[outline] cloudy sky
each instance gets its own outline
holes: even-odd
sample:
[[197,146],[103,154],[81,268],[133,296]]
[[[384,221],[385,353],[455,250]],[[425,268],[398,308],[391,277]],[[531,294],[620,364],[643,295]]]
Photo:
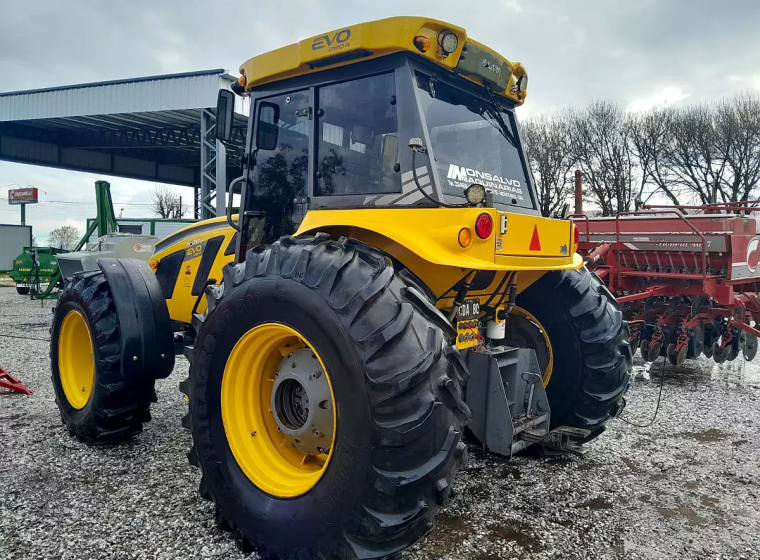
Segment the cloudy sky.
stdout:
[[[334,28],[393,15],[420,14],[449,21],[465,28],[469,35],[497,50],[508,59],[524,63],[530,76],[529,97],[519,114],[528,115],[584,103],[591,98],[609,98],[635,111],[666,103],[688,103],[719,98],[740,91],[760,89],[760,0],[724,0],[718,4],[702,0],[485,0],[449,1],[386,0],[378,3],[361,0],[256,0],[245,2],[186,0],[133,0],[117,2],[94,0],[2,0],[0,23],[0,91],[5,91],[223,67],[235,73],[240,63],[251,56]],[[82,227],[86,217],[94,215],[94,182],[99,176],[0,162],[0,223],[18,223],[19,208],[6,206],[7,186],[38,186],[43,201],[80,201],[79,205],[47,203],[27,207],[27,223],[33,223],[37,240],[45,240],[50,229],[67,222]],[[114,178],[111,185],[117,214],[123,207],[125,216],[142,217],[150,215],[149,200],[154,184]]]

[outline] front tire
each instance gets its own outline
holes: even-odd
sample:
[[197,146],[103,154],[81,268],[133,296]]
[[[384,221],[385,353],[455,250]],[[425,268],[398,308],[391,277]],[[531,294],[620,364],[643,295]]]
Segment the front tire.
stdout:
[[[223,285],[208,288],[209,310],[196,320],[197,332],[188,382],[182,386],[189,395],[193,447],[188,459],[202,469],[201,495],[215,502],[217,526],[233,531],[237,545],[246,553],[256,549],[263,558],[282,559],[385,558],[413,544],[431,529],[435,513],[453,497],[451,486],[455,472],[467,459],[467,448],[460,435],[470,413],[460,394],[467,372],[463,360],[442,333],[405,294],[408,287],[384,254],[351,240],[330,241],[327,235],[301,239],[283,238],[270,247],[249,251],[244,263],[225,267]],[[281,491],[264,478],[278,479],[279,459],[259,452],[257,466],[240,460],[245,444],[240,441],[257,418],[272,423],[262,383],[250,393],[251,418],[231,413],[224,395],[231,377],[250,370],[237,361],[241,344],[260,332],[277,332],[277,327],[297,335],[321,362],[330,381],[335,415],[334,435],[323,455],[330,455],[321,473],[293,492]],[[274,372],[290,372],[290,351],[273,346]],[[259,445],[254,438],[273,437],[270,432],[252,429],[249,445]],[[264,344],[249,355],[267,361]],[[297,440],[284,438],[283,445],[300,445]],[[307,464],[325,457],[304,458]]]
[[154,380],[128,383],[122,374],[121,361],[121,343],[119,322],[110,285],[101,271],[77,273],[61,292],[54,314],[50,350],[52,380],[57,404],[63,421],[71,434],[81,441],[90,444],[112,444],[127,440],[142,431],[143,423],[150,420],[149,406],[155,399]]
[[550,375],[545,375],[546,390],[551,410],[551,428],[565,426],[589,430],[591,439],[603,431],[607,422],[621,411],[624,405],[624,396],[629,386],[632,363],[632,351],[629,344],[629,330],[616,301],[598,278],[584,269],[548,272],[517,297],[517,305],[535,317],[546,333],[553,356],[553,365]]

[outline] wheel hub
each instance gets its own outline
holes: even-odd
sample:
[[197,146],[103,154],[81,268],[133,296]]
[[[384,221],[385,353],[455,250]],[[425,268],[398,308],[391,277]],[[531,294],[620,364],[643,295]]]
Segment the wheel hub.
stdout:
[[296,448],[304,454],[313,455],[328,453],[333,429],[333,412],[331,408],[332,402],[329,383],[320,363],[313,351],[309,348],[301,348],[290,353],[280,362],[272,392],[271,406],[277,427]]

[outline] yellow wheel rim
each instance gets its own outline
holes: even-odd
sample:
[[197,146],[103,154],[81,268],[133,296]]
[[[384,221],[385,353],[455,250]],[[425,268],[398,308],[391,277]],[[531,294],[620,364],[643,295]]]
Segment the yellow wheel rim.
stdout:
[[64,317],[60,330],[58,344],[58,366],[61,384],[68,403],[75,409],[82,409],[86,405],[90,398],[94,384],[95,370],[94,350],[90,330],[82,313],[76,310],[72,310]]
[[543,382],[545,388],[547,386],[551,378],[553,370],[553,352],[552,345],[546,330],[540,322],[530,313],[526,310],[518,306],[514,306],[511,312],[511,314],[521,317],[532,323],[537,330],[541,340],[545,344],[548,355],[548,360],[546,368],[543,373]]
[[[227,361],[222,379],[221,408],[225,433],[233,455],[238,465],[250,481],[262,491],[279,498],[291,498],[305,494],[317,484],[326,470],[332,454],[336,427],[336,409],[330,378],[321,357],[305,337],[290,327],[277,323],[265,323],[252,328],[238,340]],[[306,377],[292,378],[293,372]]]

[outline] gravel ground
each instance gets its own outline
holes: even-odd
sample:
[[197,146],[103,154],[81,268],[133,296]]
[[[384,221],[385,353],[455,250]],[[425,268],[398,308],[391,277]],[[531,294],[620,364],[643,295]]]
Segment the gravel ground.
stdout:
[[[662,406],[654,426],[640,429],[616,420],[584,457],[520,458],[507,462],[471,449],[471,461],[456,483],[460,499],[438,517],[436,529],[423,541],[402,556],[404,560],[591,559],[760,559],[760,413],[760,368],[738,361],[720,366],[704,359],[682,368],[667,366]],[[179,425],[186,406],[176,386],[186,374],[187,362],[180,357],[173,376],[156,384],[159,399],[145,432],[127,445],[94,449],[77,443],[65,432],[53,400],[48,359],[48,331],[52,302],[32,302],[9,289],[0,288],[0,365],[23,380],[34,392],[33,396],[0,395],[0,559],[141,559],[200,558],[241,559],[230,537],[214,528],[212,506],[197,496],[199,474],[185,462],[191,438]],[[653,416],[659,388],[659,363],[652,368],[652,379],[636,379],[623,418],[645,425]]]

